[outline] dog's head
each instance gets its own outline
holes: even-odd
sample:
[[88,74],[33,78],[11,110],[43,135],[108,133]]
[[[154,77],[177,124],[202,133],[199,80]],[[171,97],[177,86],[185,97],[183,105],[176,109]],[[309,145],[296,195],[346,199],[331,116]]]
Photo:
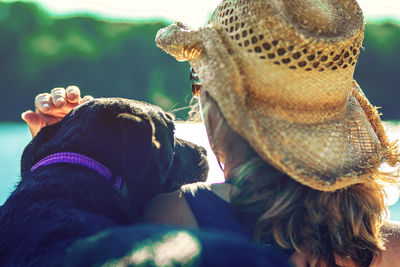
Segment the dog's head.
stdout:
[[199,181],[204,181],[207,177],[208,167],[205,149],[189,142],[174,137],[174,119],[172,115],[165,112],[159,107],[143,102],[118,98],[99,98],[81,105],[74,109],[60,122],[43,128],[25,149],[22,158],[21,167],[22,173],[29,171],[34,164],[46,156],[61,152],[73,152],[82,154],[92,158],[109,168],[117,176],[121,176],[126,184],[127,192],[130,204],[135,207],[140,207],[150,197],[159,192],[166,192],[175,190],[184,184]]

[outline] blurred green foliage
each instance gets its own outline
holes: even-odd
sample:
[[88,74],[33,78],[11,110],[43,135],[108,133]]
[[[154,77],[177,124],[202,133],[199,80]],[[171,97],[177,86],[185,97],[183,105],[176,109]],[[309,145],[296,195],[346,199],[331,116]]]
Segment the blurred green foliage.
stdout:
[[[189,73],[188,64],[178,64],[172,57],[167,55],[156,46],[154,40],[156,32],[168,24],[160,22],[136,23],[123,23],[109,22],[89,17],[53,18],[34,4],[17,2],[11,3],[0,2],[0,97],[2,101],[0,109],[0,121],[20,120],[19,115],[22,111],[33,107],[34,96],[41,92],[46,92],[55,87],[65,87],[72,84],[79,86],[85,94],[90,94],[94,96],[117,96],[147,101],[161,106],[167,110],[171,110],[188,105],[191,97],[191,90],[188,79]],[[177,116],[185,119],[187,111],[180,111]]]
[[[157,30],[165,26],[164,22],[127,23],[106,21],[86,16],[63,18],[52,17],[37,6],[31,3],[14,2],[10,3],[0,2],[0,97],[1,101],[0,114],[0,121],[8,121],[19,120],[19,114],[29,108],[33,108],[33,100],[35,95],[59,86],[64,87],[73,84],[81,87],[84,93],[96,96],[118,96],[146,101],[159,105],[169,111],[188,106],[191,96],[191,91],[188,79],[188,63],[179,63],[156,47],[154,40]],[[366,28],[365,51],[361,53],[355,76],[374,105],[383,106],[384,119],[400,119],[400,108],[398,104],[400,93],[398,80],[400,59],[400,26],[392,21],[383,23],[367,23]],[[186,119],[187,109],[176,113],[178,118]]]
[[400,83],[398,79],[400,76],[400,23],[395,21],[382,21],[373,23],[371,22],[366,24],[365,37],[363,45],[364,48],[360,55],[355,72],[355,77],[373,105],[382,107],[383,119],[388,120],[400,120]]

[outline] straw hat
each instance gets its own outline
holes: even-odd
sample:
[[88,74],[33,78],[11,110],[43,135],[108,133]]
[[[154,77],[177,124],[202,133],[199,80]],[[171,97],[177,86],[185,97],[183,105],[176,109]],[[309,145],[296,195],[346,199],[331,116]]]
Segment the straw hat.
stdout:
[[364,24],[362,12],[355,0],[226,0],[221,3],[214,12],[207,26],[196,30],[189,29],[179,22],[159,31],[156,38],[157,45],[180,61],[188,60],[198,74],[202,82],[202,90],[207,90],[218,105],[231,128],[245,138],[256,152],[265,160],[300,183],[317,190],[332,191],[354,184],[367,182],[379,173],[378,168],[384,161],[393,166],[398,162],[397,147],[388,142],[377,111],[369,102],[353,78],[353,73],[363,38]]

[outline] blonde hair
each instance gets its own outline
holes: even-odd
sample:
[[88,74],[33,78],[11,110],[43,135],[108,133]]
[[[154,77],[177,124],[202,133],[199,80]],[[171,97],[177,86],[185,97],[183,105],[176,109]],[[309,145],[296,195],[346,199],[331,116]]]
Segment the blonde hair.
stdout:
[[385,212],[383,182],[387,181],[384,175],[368,184],[358,184],[333,192],[324,192],[311,189],[296,182],[288,176],[280,172],[265,162],[260,157],[255,156],[233,172],[230,177],[236,176],[234,180],[238,190],[232,197],[232,204],[237,212],[239,218],[252,218],[254,222],[254,238],[261,242],[271,242],[271,237],[280,247],[306,253],[314,260],[313,266],[337,266],[335,262],[336,257],[346,260],[350,260],[358,266],[368,266],[374,256],[384,249],[384,243],[380,229],[383,223],[383,216]]
[[[336,261],[351,261],[357,266],[369,266],[374,256],[384,249],[384,239],[381,233],[386,208],[384,202],[383,184],[398,182],[394,175],[382,173],[376,174],[369,183],[357,184],[332,192],[318,191],[298,183],[260,158],[250,146],[247,141],[232,130],[225,120],[215,101],[205,93],[202,100],[203,114],[208,115],[211,106],[216,106],[211,115],[218,118],[216,125],[213,125],[213,136],[209,136],[211,145],[216,155],[222,158],[232,156],[233,147],[240,150],[240,156],[243,163],[226,175],[227,182],[232,181],[236,189],[231,196],[231,203],[235,210],[239,219],[252,223],[254,238],[260,242],[267,243],[276,242],[280,247],[306,253],[312,260],[312,266],[337,266]],[[208,116],[204,116],[206,125]]]

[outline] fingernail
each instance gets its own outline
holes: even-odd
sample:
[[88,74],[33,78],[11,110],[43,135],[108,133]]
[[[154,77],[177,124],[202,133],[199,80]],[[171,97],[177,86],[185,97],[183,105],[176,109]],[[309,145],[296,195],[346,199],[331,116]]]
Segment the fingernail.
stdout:
[[50,105],[47,103],[42,103],[41,105],[42,109],[47,111],[48,110],[50,109]]
[[71,91],[68,93],[68,97],[71,99],[75,99],[78,95],[75,91]]
[[58,103],[64,103],[64,98],[60,97],[61,98],[57,98],[55,102]]
[[84,95],[84,99],[83,97],[82,102],[84,102],[89,101],[93,99],[93,97],[89,95],[85,96]]

